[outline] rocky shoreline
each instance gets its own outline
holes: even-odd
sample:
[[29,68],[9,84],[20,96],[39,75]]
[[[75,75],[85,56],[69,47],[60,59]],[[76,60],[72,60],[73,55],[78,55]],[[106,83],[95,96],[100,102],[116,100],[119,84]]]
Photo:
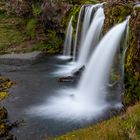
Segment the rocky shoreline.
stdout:
[[22,65],[33,64],[37,62],[42,58],[44,54],[42,52],[38,51],[33,51],[35,52],[26,53],[22,53],[18,54],[16,53],[8,54],[0,55],[0,64],[15,65],[20,65],[18,66]]
[[[2,104],[0,104],[0,140],[16,140],[16,137],[10,133],[10,131],[13,127],[17,127],[18,125],[18,121],[17,121],[13,123],[11,123],[8,119],[8,112],[5,107],[4,108]],[[1,101],[8,97],[9,96],[9,92],[8,94],[7,89],[11,87],[14,83],[10,81],[10,79],[3,77],[0,76],[0,101]]]

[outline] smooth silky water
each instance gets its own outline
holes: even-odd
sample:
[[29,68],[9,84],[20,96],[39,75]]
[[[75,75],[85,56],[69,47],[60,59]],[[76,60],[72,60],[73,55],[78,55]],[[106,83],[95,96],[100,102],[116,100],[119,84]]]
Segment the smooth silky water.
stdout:
[[[74,45],[72,58],[73,61],[62,67],[62,65],[56,72],[52,73],[57,76],[68,75],[72,75],[73,71],[75,71],[79,69],[83,66],[86,65],[91,55],[91,51],[92,53],[99,41],[105,17],[103,7],[102,9],[103,4],[95,4],[97,5],[82,6],[80,11],[79,14],[77,24],[75,40]],[[82,17],[83,15],[84,17],[81,32],[79,36],[78,35],[80,29],[79,25],[81,21]],[[70,25],[72,20],[70,20],[68,27],[68,29]],[[76,61],[76,50],[78,57]],[[66,37],[67,39],[67,35],[66,33]],[[82,11],[86,10],[85,11],[85,12]],[[62,56],[65,57],[65,55]],[[79,44],[78,42],[79,40]],[[63,45],[65,46],[67,45]],[[65,51],[65,47],[64,48]]]
[[18,140],[41,140],[43,139],[45,135],[54,136],[64,134],[64,133],[80,127],[79,125],[71,124],[67,124],[66,122],[60,121],[56,121],[45,117],[43,118],[39,116],[26,115],[25,110],[27,110],[32,106],[37,106],[41,104],[46,101],[47,97],[48,99],[52,96],[55,96],[57,91],[61,89],[65,89],[70,88],[75,86],[75,83],[71,84],[72,83],[60,83],[58,82],[58,78],[54,77],[50,74],[58,68],[58,65],[66,65],[64,64],[67,63],[62,60],[58,59],[54,56],[48,56],[40,62],[36,64],[29,66],[25,66],[21,67],[13,66],[0,65],[0,73],[8,77],[15,82],[17,83],[8,91],[13,95],[3,102],[1,103],[7,108],[8,112],[8,119],[12,122],[16,121],[17,120],[24,120],[24,122],[20,124],[21,125],[17,128],[12,129],[12,133],[16,136]]

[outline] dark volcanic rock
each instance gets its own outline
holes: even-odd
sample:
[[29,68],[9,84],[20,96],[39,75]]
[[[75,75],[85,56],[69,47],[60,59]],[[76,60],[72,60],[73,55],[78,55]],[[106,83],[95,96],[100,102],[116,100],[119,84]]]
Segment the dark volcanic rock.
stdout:
[[8,114],[6,109],[5,108],[0,106],[0,121],[7,118],[7,114]]
[[62,77],[57,80],[60,82],[72,82],[76,79],[75,78],[74,76],[65,76],[67,77]]
[[70,10],[71,6],[71,5],[64,3],[60,0],[47,0],[49,1],[44,1],[43,5],[42,3],[42,11],[43,9],[42,19],[44,24],[45,22],[46,28],[51,29],[53,29],[60,33],[63,31],[62,24],[61,26],[62,18],[63,20],[65,14]]

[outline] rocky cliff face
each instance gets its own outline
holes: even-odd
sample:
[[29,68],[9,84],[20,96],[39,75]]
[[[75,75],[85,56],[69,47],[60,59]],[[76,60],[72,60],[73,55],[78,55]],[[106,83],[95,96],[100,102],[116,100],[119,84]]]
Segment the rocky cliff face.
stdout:
[[133,15],[131,16],[130,27],[129,41],[130,45],[127,53],[126,63],[125,68],[126,66],[126,94],[125,99],[127,104],[134,103],[138,100],[140,100],[140,7],[137,9],[135,9]]
[[31,2],[27,0],[9,0],[7,3],[7,13],[10,14],[16,14],[18,16],[27,17],[25,18],[30,17],[31,14],[32,16],[32,9]]
[[44,1],[44,3],[42,5],[42,16],[41,18],[42,20],[45,24],[47,29],[54,29],[58,32],[60,33],[63,32],[63,27],[61,23],[63,18],[64,18],[65,14],[69,11],[72,6],[69,4],[64,3],[60,0],[51,0],[49,1]]

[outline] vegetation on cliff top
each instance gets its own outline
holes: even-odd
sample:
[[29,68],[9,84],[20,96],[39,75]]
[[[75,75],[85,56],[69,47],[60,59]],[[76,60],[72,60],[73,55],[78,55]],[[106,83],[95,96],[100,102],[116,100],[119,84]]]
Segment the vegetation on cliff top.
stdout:
[[[39,17],[41,13],[41,7],[38,2],[37,2],[33,4],[31,9],[29,10],[28,11],[28,7],[30,8],[31,7],[27,5],[29,4],[24,5],[24,1],[19,4],[20,8],[18,9],[15,4],[8,5],[6,1],[1,1],[0,4],[0,52],[1,54],[5,53],[18,52],[27,52],[37,50],[45,51],[49,53],[55,53],[61,50],[59,49],[62,44],[61,36],[60,38],[56,33],[56,31],[50,31],[45,32],[45,29],[43,23],[39,22]],[[53,37],[49,37],[52,36],[52,32],[54,33]],[[17,11],[20,9],[22,11]],[[30,16],[28,15],[30,12]]]

